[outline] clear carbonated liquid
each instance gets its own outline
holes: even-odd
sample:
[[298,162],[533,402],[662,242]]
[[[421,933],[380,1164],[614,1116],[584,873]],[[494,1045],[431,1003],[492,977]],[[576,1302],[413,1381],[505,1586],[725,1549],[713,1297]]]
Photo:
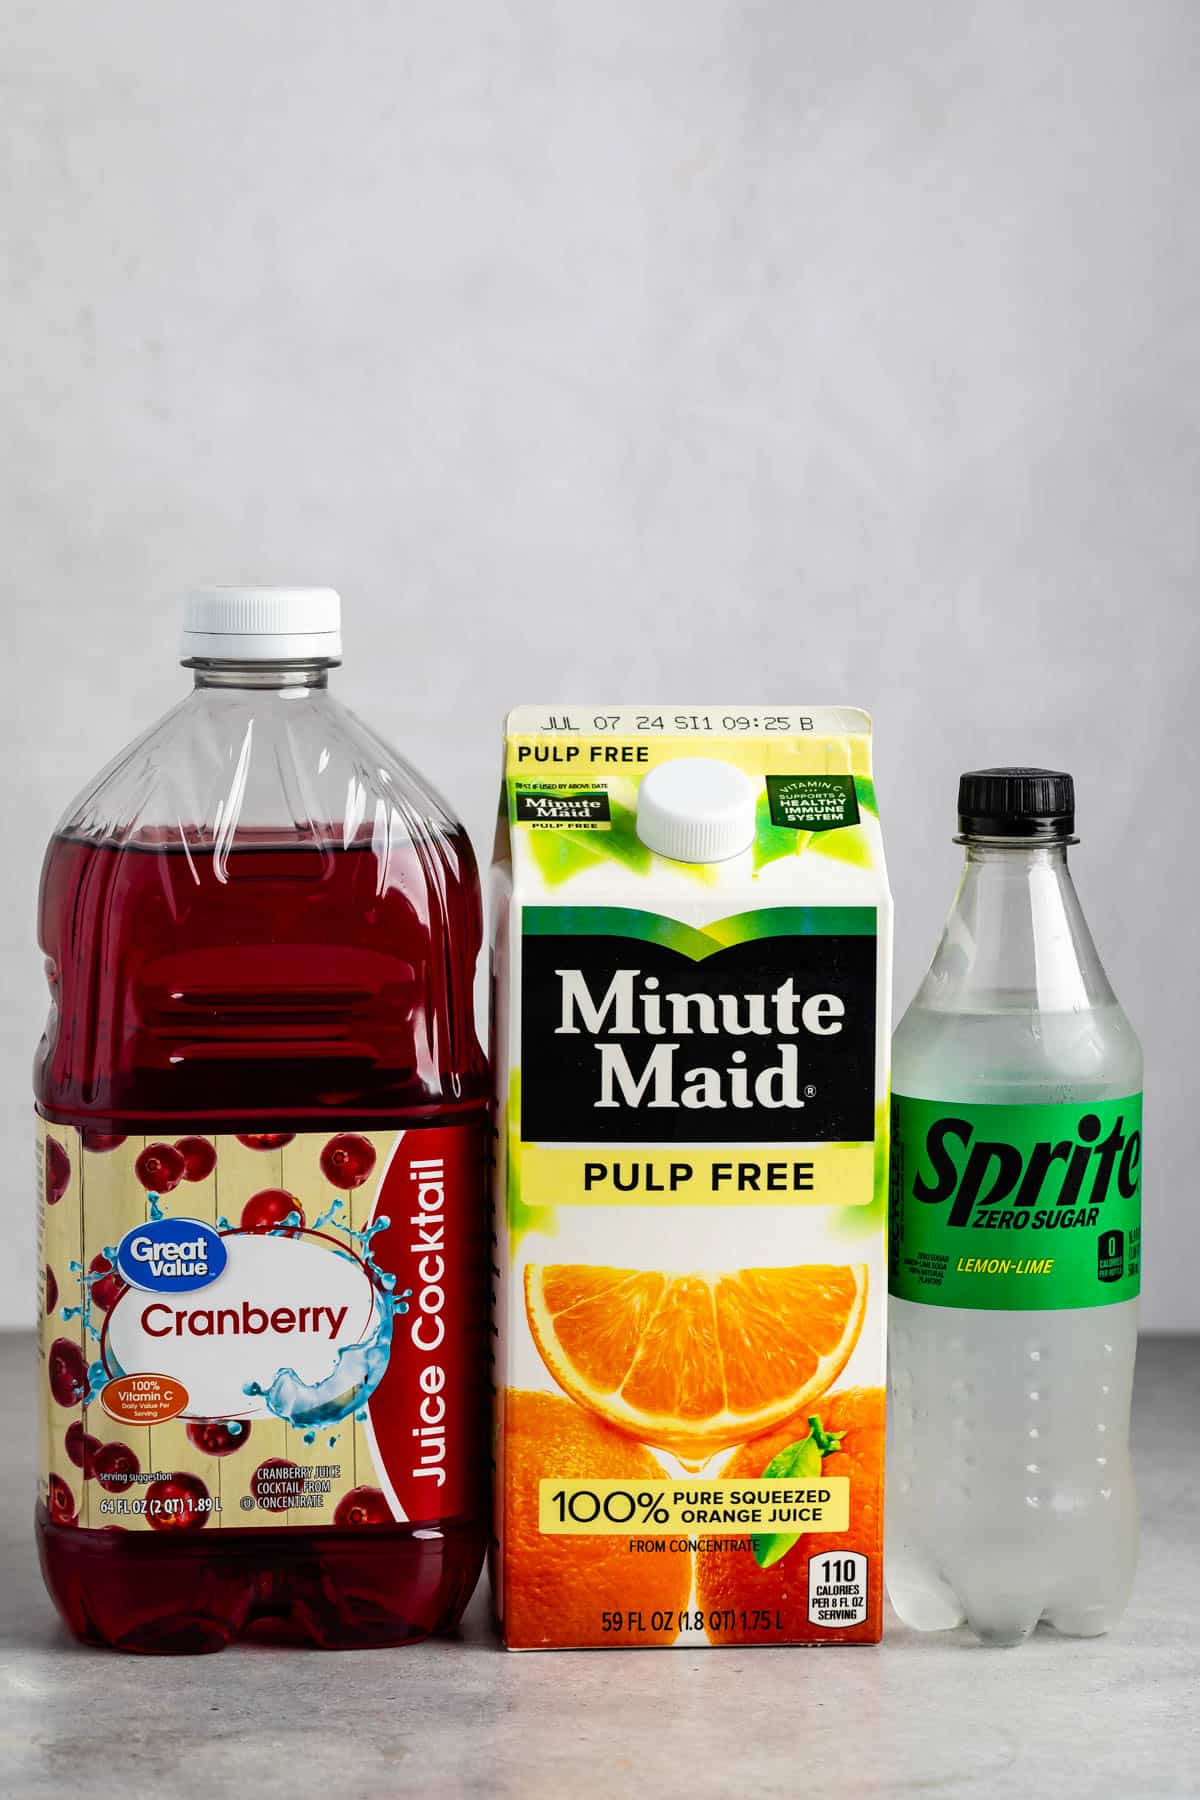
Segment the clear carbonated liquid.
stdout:
[[[983,1641],[1001,1644],[1020,1642],[1042,1618],[1065,1634],[1096,1635],[1114,1626],[1128,1600],[1137,1552],[1137,1514],[1129,1442],[1130,1406],[1137,1331],[1137,1302],[1053,1311],[998,1312],[918,1304],[893,1297],[890,1303],[887,1577],[891,1601],[904,1622],[919,1630],[947,1629],[966,1621]],[[1120,1007],[1111,1003],[1058,1012],[1031,1008],[1028,994],[973,989],[969,1014],[914,1001],[894,1038],[893,1086],[897,1093],[947,1102],[1039,1105],[1116,1099],[1141,1091],[1141,1049]]]

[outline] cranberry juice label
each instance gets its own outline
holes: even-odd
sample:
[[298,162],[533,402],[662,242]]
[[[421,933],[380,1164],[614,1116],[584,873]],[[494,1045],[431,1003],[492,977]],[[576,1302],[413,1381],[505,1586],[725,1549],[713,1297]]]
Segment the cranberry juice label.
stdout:
[[472,1458],[484,1347],[479,1338],[481,1132],[471,1126],[361,1132],[106,1137],[39,1119],[42,1415],[41,1496],[54,1523],[93,1529],[197,1530],[430,1523],[473,1511],[478,1477]]

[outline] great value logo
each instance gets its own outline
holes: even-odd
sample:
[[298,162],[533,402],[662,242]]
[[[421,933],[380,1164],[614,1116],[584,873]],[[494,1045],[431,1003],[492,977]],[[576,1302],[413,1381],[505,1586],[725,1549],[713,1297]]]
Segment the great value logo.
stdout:
[[225,1242],[217,1231],[198,1219],[174,1218],[148,1222],[127,1232],[117,1247],[116,1262],[120,1274],[131,1287],[150,1292],[178,1293],[195,1290],[217,1279],[226,1267],[227,1257]]

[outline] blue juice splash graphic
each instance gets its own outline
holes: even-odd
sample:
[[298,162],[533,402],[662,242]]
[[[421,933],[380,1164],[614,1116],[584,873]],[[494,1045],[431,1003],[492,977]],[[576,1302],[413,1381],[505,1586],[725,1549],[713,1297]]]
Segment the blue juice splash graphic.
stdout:
[[[60,1311],[64,1323],[76,1318],[80,1319],[85,1335],[99,1346],[103,1341],[102,1329],[95,1322],[92,1290],[95,1284],[113,1273],[117,1265],[117,1245],[104,1245],[101,1253],[108,1266],[95,1270],[86,1269],[80,1260],[71,1259],[68,1266],[80,1283],[81,1303],[77,1306],[64,1306]],[[105,1350],[105,1361],[98,1358],[87,1367],[88,1387],[80,1404],[85,1407],[97,1399],[107,1382],[125,1374],[109,1345]],[[148,1221],[157,1223],[167,1216],[162,1209],[160,1195],[150,1190],[147,1195]]]
[[69,1264],[70,1271],[78,1276],[83,1294],[83,1299],[80,1305],[64,1306],[61,1310],[61,1318],[65,1323],[78,1317],[82,1322],[85,1333],[97,1343],[101,1342],[102,1334],[92,1318],[91,1286],[107,1271],[93,1273],[85,1270],[80,1262],[72,1259]]
[[[81,1321],[85,1335],[98,1345],[103,1342],[103,1334],[93,1318],[94,1303],[92,1295],[93,1286],[110,1274],[116,1265],[116,1247],[105,1245],[101,1253],[109,1266],[94,1270],[87,1270],[79,1260],[71,1259],[68,1266],[79,1280],[82,1298],[80,1305],[63,1307],[60,1315],[64,1322],[77,1318]],[[85,1407],[95,1400],[108,1381],[125,1373],[109,1348],[106,1352],[107,1361],[96,1359],[87,1366],[88,1387],[80,1403]]]
[[[395,1275],[379,1268],[370,1251],[374,1236],[390,1227],[390,1219],[384,1215],[361,1232],[339,1225],[359,1251],[357,1259],[347,1249],[336,1252],[350,1260],[361,1260],[371,1276],[375,1291],[371,1330],[363,1340],[338,1350],[333,1370],[317,1383],[306,1383],[293,1368],[281,1368],[266,1387],[252,1381],[242,1389],[250,1397],[263,1398],[271,1414],[305,1433],[305,1443],[314,1443],[317,1430],[365,1410],[366,1404],[385,1372],[390,1355],[395,1317],[407,1313],[411,1289],[395,1294]],[[345,1203],[338,1197],[310,1228],[314,1231],[337,1221]],[[301,1222],[294,1213],[272,1235],[292,1229]]]
[[[335,1196],[328,1208],[315,1220],[312,1229],[317,1232],[329,1224],[338,1224],[338,1215],[345,1209],[345,1200],[340,1196]],[[353,1233],[348,1226],[342,1227],[357,1241],[361,1241],[369,1251],[370,1238],[378,1229],[386,1229],[389,1221],[381,1219],[375,1227],[369,1229],[366,1234]]]

